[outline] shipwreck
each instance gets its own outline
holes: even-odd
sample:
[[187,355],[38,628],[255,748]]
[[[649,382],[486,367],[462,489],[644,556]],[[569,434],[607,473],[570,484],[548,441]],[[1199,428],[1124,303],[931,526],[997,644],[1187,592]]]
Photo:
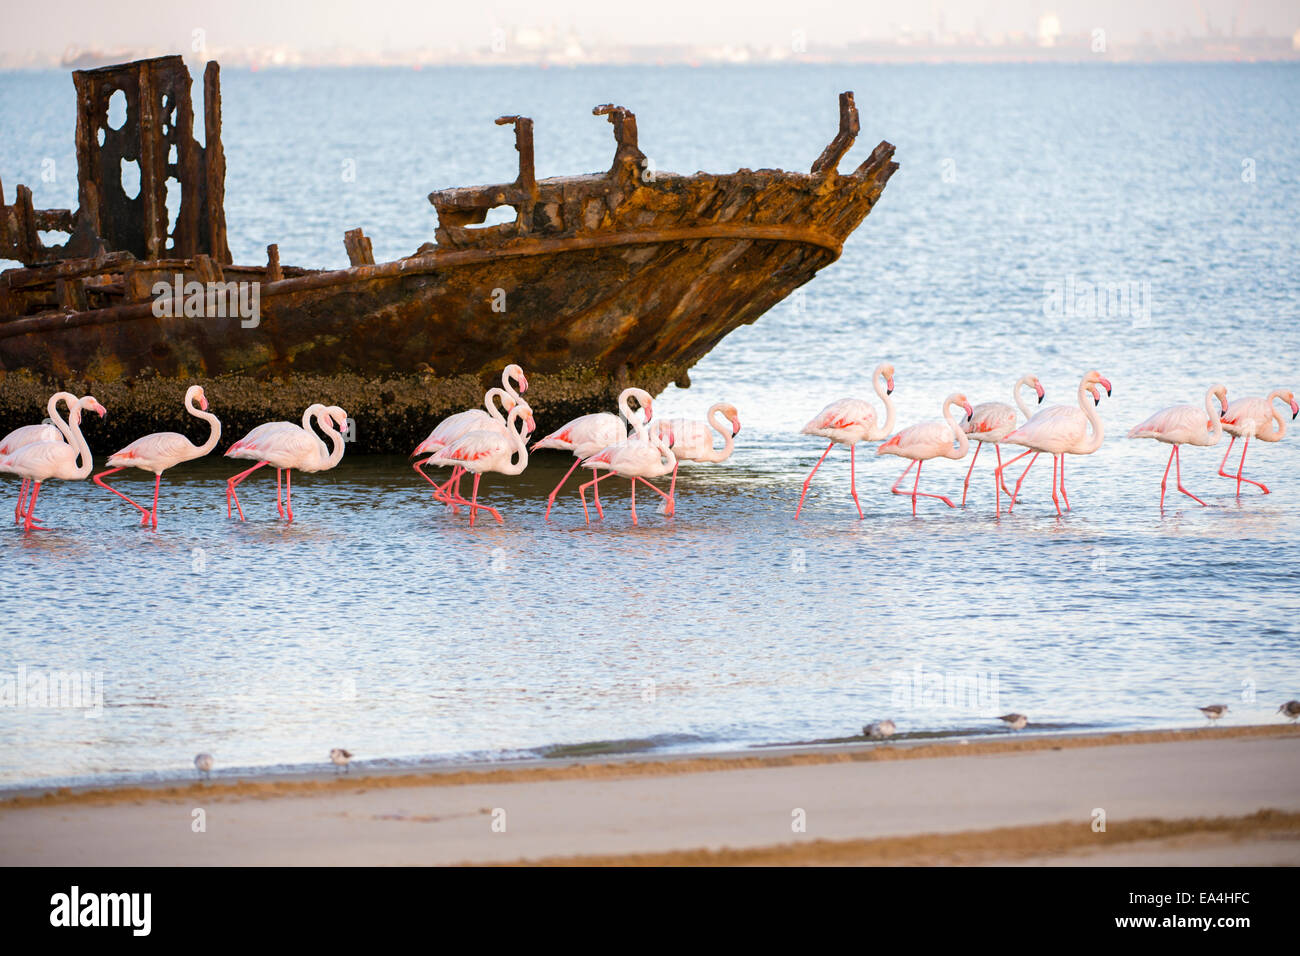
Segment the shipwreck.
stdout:
[[[512,183],[445,189],[429,194],[439,218],[434,240],[396,261],[376,263],[362,228],[344,234],[349,268],[324,271],[280,264],[277,245],[269,245],[265,264],[235,264],[228,249],[219,65],[208,62],[203,79],[203,146],[195,140],[190,72],[179,55],[73,72],[77,101],[78,210],[34,209],[30,189],[19,184],[10,203],[0,182],[0,257],[23,265],[0,273],[0,432],[37,420],[50,391],[92,392],[113,412],[92,435],[100,448],[185,422],[179,398],[188,384],[201,383],[232,436],[270,418],[295,418],[308,403],[325,400],[344,406],[358,422],[355,451],[401,453],[440,416],[475,404],[508,361],[524,363],[532,386],[528,396],[542,425],[610,406],[629,381],[656,393],[672,382],[688,386],[688,370],[734,328],[754,320],[839,257],[843,242],[868,214],[897,166],[885,141],[849,174],[837,169],[860,129],[853,93],[840,94],[838,132],[805,173],[768,169],[682,175],[653,170],[638,145],[636,116],[619,105],[593,109],[613,126],[614,160],[605,173],[536,179],[531,119],[504,115],[495,122],[513,129],[519,174]],[[140,192],[132,198],[122,188],[121,166],[139,163]],[[110,127],[108,100],[120,90],[127,100],[126,122]],[[253,286],[257,315],[223,292]],[[490,209],[513,207],[514,221],[482,226]],[[207,307],[193,310],[180,292],[204,289]],[[181,198],[173,222],[166,206],[169,180]],[[66,233],[64,245],[46,246],[40,233]]]

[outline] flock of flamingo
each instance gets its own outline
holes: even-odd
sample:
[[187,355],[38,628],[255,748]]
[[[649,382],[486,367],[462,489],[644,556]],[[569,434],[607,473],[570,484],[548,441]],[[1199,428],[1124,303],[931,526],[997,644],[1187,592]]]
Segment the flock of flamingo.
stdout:
[[[963,459],[975,441],[960,504],[964,508],[975,463],[984,445],[992,444],[998,463],[994,470],[995,504],[999,515],[1004,492],[1011,513],[1030,469],[1043,452],[1053,457],[1052,496],[1058,515],[1071,508],[1065,486],[1065,456],[1093,454],[1104,441],[1104,426],[1095,408],[1112,384],[1096,370],[1085,373],[1077,389],[1077,405],[1054,405],[1035,411],[1025,404],[1022,392],[1032,388],[1040,405],[1046,392],[1036,375],[1022,376],[1011,389],[1015,406],[996,401],[972,406],[962,393],[951,393],[941,404],[942,420],[918,423],[894,433],[894,367],[884,362],[874,369],[871,381],[884,409],[883,423],[870,402],[848,397],[829,404],[801,430],[830,441],[805,481],[795,514],[799,518],[813,476],[837,443],[850,450],[850,491],[860,518],[863,514],[856,490],[856,444],[881,441],[875,454],[899,456],[910,461],[890,491],[909,498],[915,516],[918,498],[931,498],[957,508],[947,496],[919,490],[923,463],[938,458]],[[580,416],[532,444],[532,450],[555,449],[571,453],[575,462],[549,496],[545,517],[548,522],[557,496],[578,466],[593,472],[577,489],[589,525],[588,488],[597,514],[603,518],[599,484],[612,476],[630,481],[632,523],[637,524],[636,493],[638,482],[660,495],[663,515],[674,514],[677,471],[681,462],[723,462],[731,456],[741,425],[736,407],[723,401],[710,407],[705,420],[653,418],[653,397],[635,386],[620,393],[617,414],[602,412]],[[470,409],[443,419],[414,451],[415,468],[453,515],[466,506],[471,527],[482,510],[501,522],[499,510],[477,501],[482,474],[520,475],[530,461],[527,439],[536,430],[532,410],[522,396],[529,388],[523,369],[513,363],[502,372],[501,385],[485,392],[482,409]],[[1174,404],[1129,430],[1128,438],[1150,438],[1172,446],[1161,484],[1162,510],[1171,467],[1178,491],[1206,505],[1182,484],[1180,450],[1183,445],[1215,446],[1225,432],[1232,436],[1217,473],[1235,481],[1239,497],[1243,481],[1269,494],[1267,486],[1242,474],[1251,439],[1276,443],[1286,432],[1286,420],[1276,404],[1285,403],[1294,421],[1300,408],[1290,389],[1228,402],[1226,385],[1216,384],[1206,391],[1204,405]],[[48,480],[85,480],[93,470],[92,455],[80,427],[84,412],[107,413],[95,398],[60,391],[49,398],[46,423],[17,428],[0,440],[0,470],[22,479],[14,519],[27,533],[44,528],[33,519],[41,485]],[[226,481],[227,517],[245,518],[236,488],[253,473],[270,464],[277,472],[277,512],[292,522],[292,471],[321,472],[337,466],[344,452],[347,415],[339,406],[313,404],[304,411],[300,424],[281,421],[259,425],[225,451],[225,456],[256,462]],[[221,422],[210,412],[202,386],[189,387],[183,405],[189,414],[209,423],[208,439],[200,446],[174,431],[146,435],[106,459],[108,468],[92,476],[95,483],[139,511],[141,525],[157,528],[161,476],[167,469],[210,454],[221,439]],[[152,507],[144,506],[108,484],[105,478],[130,467],[155,474]],[[1032,456],[1010,490],[1003,471],[1026,456]],[[1235,473],[1224,470],[1236,439],[1244,439]],[[449,478],[440,483],[426,473],[427,466],[452,468]],[[1001,444],[1020,446],[1025,451],[1003,462]],[[461,483],[466,474],[474,475],[470,499],[462,496]],[[649,481],[672,475],[666,492]],[[910,491],[900,486],[915,467]]]

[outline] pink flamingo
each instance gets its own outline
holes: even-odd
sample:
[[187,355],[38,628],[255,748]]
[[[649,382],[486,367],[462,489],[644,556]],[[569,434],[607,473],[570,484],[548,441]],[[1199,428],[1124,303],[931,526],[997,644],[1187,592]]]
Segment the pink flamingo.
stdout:
[[[1015,429],[1017,422],[1016,409],[1028,420],[1033,415],[1022,399],[1020,393],[1023,387],[1034,387],[1039,405],[1044,399],[1045,391],[1036,375],[1026,375],[1019,379],[1013,388],[1013,398],[1016,408],[1000,402],[989,402],[976,405],[970,417],[963,425],[966,435],[977,443],[963,486],[962,507],[965,507],[968,489],[975,463],[984,444],[989,443],[994,446],[999,466],[1002,462],[999,444]],[[995,482],[995,501],[1000,509],[1000,495],[1003,488],[999,482]]]
[[[631,487],[631,513],[633,525],[637,525],[636,502],[636,482],[640,481],[661,496],[666,504],[671,505],[671,498],[646,479],[666,475],[676,467],[676,457],[663,437],[651,437],[641,421],[632,419],[635,437],[625,439],[602,450],[582,461],[581,465],[596,473],[592,480],[579,487],[588,526],[590,522],[586,505],[585,492],[586,487],[598,488],[598,482],[613,475],[629,478]],[[607,469],[604,475],[598,473],[600,469]],[[671,515],[673,509],[669,508],[666,513]]]
[[[67,392],[57,392],[50,397],[47,404],[47,414],[48,422],[36,425],[21,426],[7,434],[0,442],[0,457],[6,456],[29,444],[50,441],[63,441],[63,434],[53,422],[59,419],[57,404],[64,402],[70,410],[77,401],[77,396]],[[29,479],[23,478],[20,484],[20,493],[15,509],[15,523],[22,523],[25,503],[30,484]]]
[[[424,454],[431,455],[472,431],[482,429],[499,430],[504,436],[506,427],[503,414],[497,412],[493,397],[500,397],[505,414],[523,401],[519,395],[527,391],[528,383],[522,367],[512,363],[503,369],[500,389],[492,389],[485,393],[483,401],[486,410],[472,409],[452,415],[440,422],[429,435],[412,453],[412,457]],[[434,486],[434,496],[447,502],[454,512],[458,510],[450,492],[455,487],[455,499],[464,500],[459,493],[460,480],[465,471],[458,466],[453,468],[451,476],[443,485],[437,484],[424,472],[422,466],[429,464],[429,458],[413,465],[417,472]]]
[[[1230,434],[1231,440],[1219,467],[1218,475],[1238,480],[1236,495],[1240,496],[1242,481],[1257,486],[1265,494],[1270,494],[1269,489],[1263,484],[1243,476],[1244,461],[1251,437],[1268,442],[1278,442],[1286,432],[1285,420],[1274,409],[1274,403],[1280,400],[1289,404],[1293,421],[1300,412],[1300,405],[1291,391],[1279,388],[1271,392],[1266,398],[1250,397],[1239,399],[1231,403],[1224,412],[1222,420],[1224,430]],[[1235,475],[1224,471],[1224,466],[1238,436],[1245,439],[1238,470]]]
[[[632,387],[623,390],[618,397],[619,415],[603,412],[584,415],[572,420],[554,432],[533,443],[532,450],[555,449],[572,452],[575,462],[550,494],[544,520],[548,521],[556,496],[582,461],[628,438],[628,424],[636,420],[630,406],[630,399],[635,398],[642,413],[644,423],[649,423],[653,415],[652,397],[643,389]],[[603,510],[599,501],[598,486],[594,486],[595,502],[599,514],[603,517]]]
[[[453,414],[440,422],[426,438],[412,453],[412,457],[423,455],[429,456],[414,463],[412,468],[434,487],[434,497],[447,502],[454,513],[458,508],[450,492],[455,488],[454,498],[460,498],[459,482],[464,470],[458,466],[453,467],[451,477],[443,484],[437,483],[422,469],[431,462],[434,454],[472,431],[487,429],[506,434],[506,421],[502,409],[507,413],[520,404],[529,407],[522,399],[513,398],[503,388],[491,388],[484,395],[484,409],[472,409]],[[500,400],[501,408],[496,404]]]
[[[221,435],[221,425],[216,416],[208,412],[208,403],[202,386],[194,385],[187,390],[184,400],[184,407],[189,414],[208,422],[210,429],[208,440],[201,446],[195,446],[186,436],[173,432],[154,433],[137,440],[108,459],[109,468],[93,476],[94,482],[127,502],[141,512],[141,524],[157,529],[157,506],[162,472],[180,463],[205,456],[214,449]],[[146,509],[102,480],[107,476],[129,467],[155,473],[155,489],[152,509]]]
[[[273,422],[258,426],[228,449],[226,457],[259,461],[257,465],[228,479],[227,484],[228,517],[231,517],[231,503],[238,510],[240,521],[245,520],[236,490],[238,484],[261,467],[272,464],[277,470],[277,509],[281,517],[292,522],[291,489],[291,473],[294,469],[312,474],[335,467],[343,456],[347,415],[339,406],[325,406],[318,403],[309,407],[304,413],[301,427],[290,422]],[[330,440],[333,450],[327,449],[325,443],[311,428],[313,418]],[[283,471],[285,478],[284,503],[281,502],[281,477]]]
[[471,431],[433,455],[430,460],[433,464],[457,466],[474,474],[472,498],[466,503],[470,510],[470,526],[474,527],[477,510],[488,510],[499,523],[503,521],[497,509],[476,503],[481,475],[489,471],[509,475],[519,475],[528,465],[528,451],[522,434],[525,429],[530,433],[536,428],[531,412],[526,404],[520,403],[513,408],[507,418],[505,435],[493,429],[483,429]]
[[1216,384],[1207,391],[1203,408],[1189,404],[1171,406],[1151,416],[1128,432],[1127,438],[1149,438],[1172,445],[1171,453],[1162,479],[1160,505],[1162,511],[1170,465],[1175,467],[1177,489],[1205,507],[1205,502],[1182,486],[1180,446],[1184,444],[1207,446],[1217,444],[1223,434],[1223,425],[1212,403],[1216,396],[1223,409],[1228,408],[1226,385]]
[[[1054,406],[1041,410],[1022,426],[1007,436],[1005,442],[1024,446],[1028,449],[998,468],[996,474],[1000,484],[1004,469],[1030,453],[1034,455],[1012,492],[1008,512],[1012,511],[1019,496],[1021,486],[1039,453],[1052,453],[1054,466],[1052,496],[1059,517],[1061,513],[1060,500],[1064,498],[1066,509],[1070,508],[1064,485],[1064,454],[1085,455],[1094,453],[1104,441],[1104,426],[1095,409],[1101,398],[1093,386],[1100,385],[1105,388],[1108,396],[1112,393],[1111,382],[1092,369],[1082,379],[1077,391],[1078,407]],[[1091,406],[1086,402],[1089,397],[1094,398]],[[1058,500],[1058,470],[1060,496]]]
[[876,455],[895,455],[912,460],[892,486],[891,494],[908,495],[907,491],[900,491],[898,486],[914,464],[917,468],[912,493],[912,513],[915,517],[917,497],[931,497],[942,501],[951,508],[955,507],[952,501],[941,495],[919,492],[919,481],[924,461],[940,457],[958,460],[968,454],[969,442],[966,433],[952,416],[951,408],[955,406],[962,408],[968,417],[974,411],[963,394],[956,392],[945,399],[942,406],[943,422],[923,422],[905,428],[876,449]]
[[830,438],[830,444],[805,480],[795,519],[799,517],[811,480],[820,466],[836,443],[848,444],[851,455],[851,492],[861,520],[863,513],[856,494],[855,479],[856,468],[855,447],[858,441],[876,441],[889,434],[894,425],[895,409],[890,397],[894,388],[894,366],[889,363],[881,363],[872,373],[873,387],[885,406],[886,418],[883,426],[877,426],[876,413],[870,404],[862,400],[851,398],[840,399],[827,406],[802,429],[801,433]]
[[93,467],[92,456],[80,428],[83,409],[93,411],[104,417],[106,409],[92,396],[84,396],[73,404],[69,411],[68,423],[54,416],[53,420],[61,435],[61,440],[36,442],[22,446],[12,453],[0,458],[0,471],[12,473],[33,482],[30,502],[26,505],[23,524],[25,533],[44,528],[32,519],[42,483],[52,478],[68,481],[86,479]]
[[[649,435],[663,437],[671,448],[676,459],[667,501],[662,505],[664,514],[673,515],[675,502],[675,486],[679,466],[682,461],[690,461],[719,463],[727,460],[734,451],[734,439],[741,429],[738,410],[730,403],[718,402],[708,409],[705,420],[677,419],[657,420],[649,429]],[[723,436],[723,446],[715,449],[713,442],[713,431]],[[730,427],[717,420],[717,414],[723,415],[729,423]]]

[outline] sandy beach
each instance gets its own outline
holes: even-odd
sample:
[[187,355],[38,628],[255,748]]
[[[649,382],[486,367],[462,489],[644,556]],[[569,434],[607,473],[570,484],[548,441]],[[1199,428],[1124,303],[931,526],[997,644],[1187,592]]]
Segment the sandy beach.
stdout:
[[771,865],[776,864],[1081,864],[1085,865],[1300,864],[1300,728],[1285,726],[1008,739],[975,742],[780,748],[768,751],[657,759],[618,757],[414,773],[217,781],[202,784],[25,794],[0,803],[0,863],[8,865],[176,865],[295,864],[415,865],[474,863]]

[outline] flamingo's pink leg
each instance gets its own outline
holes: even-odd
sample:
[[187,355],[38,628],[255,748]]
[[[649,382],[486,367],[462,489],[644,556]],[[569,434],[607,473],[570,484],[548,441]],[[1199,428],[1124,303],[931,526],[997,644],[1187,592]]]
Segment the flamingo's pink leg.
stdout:
[[276,472],[277,476],[277,510],[280,517],[284,517],[282,481],[283,470],[277,468]]
[[292,469],[285,469],[286,493],[286,509],[288,521],[292,522],[294,519],[291,500],[292,491],[291,484],[291,479]]
[[994,445],[998,463],[995,473],[995,514],[1000,514],[1000,496],[1002,492],[1001,472],[1003,465],[1000,450],[1000,444],[995,443]]
[[894,483],[891,487],[891,493],[897,495],[908,496],[912,493],[905,491],[900,491],[898,487],[909,472],[916,463],[914,459],[909,464],[904,471]]
[[671,517],[675,512],[675,486],[679,464],[677,461],[674,466],[670,488],[664,508],[663,514],[667,517]]
[[138,510],[141,514],[141,524],[147,524],[149,511],[129,497],[113,488],[103,480],[107,476],[125,469],[124,466],[103,471],[91,477],[94,483],[116,495]]
[[156,474],[154,497],[152,509],[150,513],[151,523],[152,528],[156,530],[158,524],[157,515],[158,502],[161,478],[161,473]]
[[[594,503],[599,516],[603,521],[603,509],[599,497],[599,485],[597,482],[593,488]],[[614,472],[608,472],[605,477]],[[593,470],[596,475],[599,471]]]
[[[598,472],[594,472],[594,476],[592,480],[579,486],[580,499],[582,499],[584,510],[584,516],[588,525],[590,524],[589,513],[587,507],[585,496],[585,489],[589,487],[594,487],[598,488],[598,482],[614,474],[614,471],[607,471],[603,475]],[[603,511],[600,516],[603,517]]]
[[491,513],[498,523],[502,523],[503,520],[497,510],[488,506],[478,505],[477,500],[478,489],[481,478],[481,473],[475,473],[472,491],[472,497],[467,503],[470,509],[470,527],[474,527],[477,510],[485,510]]
[[1231,452],[1237,436],[1232,435],[1229,444],[1222,459],[1218,470],[1218,474],[1224,477],[1235,478],[1238,476],[1225,472],[1224,467]]
[[28,533],[33,529],[42,530],[43,527],[34,521],[33,517],[36,504],[39,493],[41,482],[37,481],[34,484],[29,505],[26,512],[24,522],[24,534]]
[[544,517],[544,521],[549,521],[549,515],[559,492],[577,467],[578,467],[582,460],[575,456],[574,461],[570,468],[548,497],[548,505]]
[[664,515],[670,517],[674,512],[672,499],[671,495],[662,491],[644,478],[638,476],[634,481],[635,488],[635,481],[639,481],[665,499],[665,506]]
[[1177,489],[1199,503],[1203,506],[1207,506],[1204,501],[1186,489],[1181,483],[1181,464],[1180,445],[1174,444],[1174,457]]
[[926,497],[936,499],[941,501],[951,508],[956,507],[950,499],[942,495],[933,493],[921,492],[918,490],[920,473],[922,462],[918,460],[917,465],[917,477],[913,492],[913,503],[915,508],[915,497]]
[[1171,449],[1170,455],[1162,479],[1161,488],[1160,507],[1162,511],[1167,485],[1167,479],[1168,473],[1173,464],[1177,447],[1175,444]]
[[434,497],[444,501],[453,508],[453,514],[456,510],[456,503],[453,499],[453,487],[455,491],[455,498],[462,498],[459,492],[459,480],[463,472],[461,466],[455,465],[448,479],[441,485],[435,485]]
[[22,518],[24,511],[24,501],[27,496],[29,485],[29,479],[23,478],[20,484],[20,492],[15,509],[15,523],[21,523]]
[[245,479],[253,472],[271,463],[268,461],[264,461],[234,476],[227,480],[227,492],[228,518],[231,518],[231,504],[232,498],[239,515],[241,521],[245,520],[242,511],[237,495],[236,486]]
[[856,466],[855,465],[855,444],[850,444],[851,464],[851,493],[861,521],[863,514],[858,497],[856,494],[855,479]]
[[[462,504],[468,507],[470,503],[462,494],[460,490],[460,485],[461,481],[467,473],[466,469],[460,466],[455,466],[459,471],[454,480],[454,485],[451,490],[450,495],[446,499],[450,505]],[[486,506],[478,506],[482,508]]]
[[1066,452],[1060,455],[1060,491],[1067,511],[1071,509],[1065,487],[1065,468]]
[[[1029,464],[1017,482],[1014,490],[1011,495],[1011,500],[1009,504],[1008,513],[1011,513],[1018,498],[1021,486],[1040,453],[1034,452]],[[1006,463],[1008,466],[1026,454],[1030,453],[1032,449]]]
[[[440,485],[435,481],[424,471],[422,466],[426,465],[431,461],[433,456],[429,457],[413,464],[413,469],[425,479],[429,483],[433,486],[433,498],[440,500],[445,500],[443,493],[445,490],[445,485]],[[447,500],[447,503],[453,514],[458,513],[458,507],[456,503]],[[453,469],[453,477],[455,473],[455,469]]]
[[815,465],[803,484],[803,489],[799,503],[796,510],[795,519],[799,517],[811,480],[831,449],[834,447],[835,442],[831,440],[826,450]]
[[[995,471],[995,476],[999,485],[1009,496],[1011,500],[1009,504],[1009,513],[1016,499],[1014,494],[1008,489],[1006,489],[1003,474],[1005,468],[1010,466],[1027,455],[1031,454],[1031,450],[1027,450],[1002,463],[999,452],[999,465]],[[1000,515],[1000,503],[998,512]]]
[[963,493],[961,507],[965,507],[968,489],[975,463],[982,448],[983,442],[975,442],[976,450],[972,458],[963,487]]
[[1061,513],[1060,503],[1058,496],[1058,463],[1059,455],[1053,453],[1052,497],[1059,517]]
[[1244,477],[1244,462],[1249,445],[1249,437],[1244,437],[1244,444],[1237,475],[1237,496],[1240,497],[1240,486],[1242,481],[1256,486],[1261,489],[1262,493],[1269,494],[1269,490],[1263,483]]
[[918,493],[919,483],[922,467],[922,461],[916,460],[917,467],[913,490],[911,495],[912,513],[914,517],[916,514],[916,501]]

